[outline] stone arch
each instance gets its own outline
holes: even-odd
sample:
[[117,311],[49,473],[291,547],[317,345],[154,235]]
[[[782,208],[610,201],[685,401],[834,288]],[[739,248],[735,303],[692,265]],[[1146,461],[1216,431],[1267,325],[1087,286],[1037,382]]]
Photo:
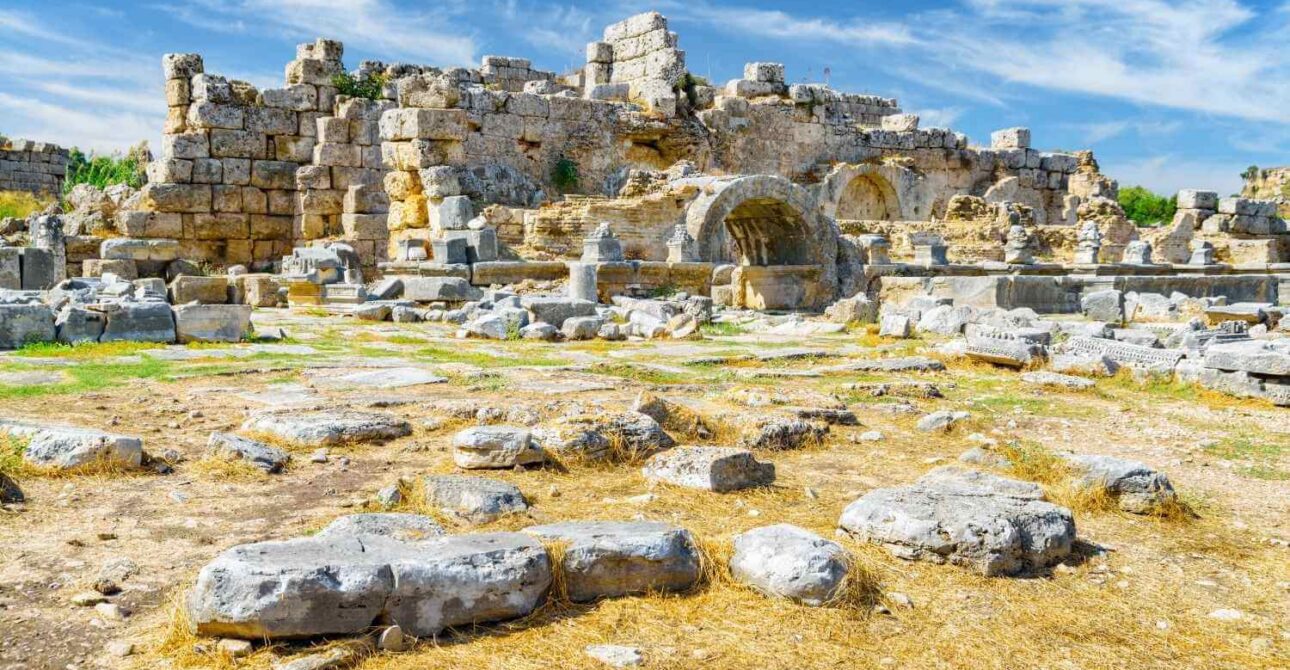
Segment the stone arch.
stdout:
[[838,231],[833,220],[820,214],[809,191],[780,176],[755,175],[699,179],[700,194],[686,211],[686,226],[691,236],[697,241],[702,260],[717,263],[733,263],[748,268],[809,268],[817,286],[803,287],[803,307],[816,308],[832,300],[837,288],[836,264]]
[[918,174],[906,168],[891,164],[844,164],[835,167],[816,188],[820,213],[832,219],[869,220],[917,220],[929,212],[913,212],[911,201],[919,182]]

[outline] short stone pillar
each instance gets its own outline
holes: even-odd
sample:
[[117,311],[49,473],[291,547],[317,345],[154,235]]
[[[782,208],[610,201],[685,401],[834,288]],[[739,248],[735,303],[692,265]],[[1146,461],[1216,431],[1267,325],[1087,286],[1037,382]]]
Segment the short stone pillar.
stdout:
[[1193,240],[1190,245],[1191,253],[1188,265],[1206,266],[1215,264],[1215,250],[1213,244],[1207,241],[1199,240]]
[[1004,247],[1005,256],[1004,261],[1009,264],[1032,264],[1034,259],[1032,250],[1033,238],[1020,223],[1013,223],[1009,229]]
[[688,230],[684,224],[677,224],[671,237],[666,244],[668,251],[667,262],[674,263],[696,262],[700,260],[697,242],[688,232]]
[[1128,243],[1124,251],[1123,256],[1122,263],[1136,265],[1152,265],[1152,247],[1148,242],[1140,240],[1136,240]]
[[431,244],[434,258],[434,262],[441,264],[468,264],[468,245],[466,237],[446,237],[439,239],[433,240]]
[[581,259],[582,263],[621,262],[624,258],[621,242],[615,237],[607,222],[602,222],[591,234],[584,238],[583,247],[583,253]]
[[917,233],[912,235],[910,240],[914,250],[914,264],[929,266],[941,266],[948,265],[947,246],[939,235],[928,233]]
[[66,252],[65,239],[61,217],[54,215],[44,215],[37,218],[32,226],[31,237],[31,246],[49,251],[52,257],[53,273],[51,285],[43,288],[49,288],[67,278],[66,267]]
[[588,300],[592,302],[599,302],[597,285],[598,279],[598,266],[593,263],[568,262],[569,273],[568,294],[569,299]]
[[865,253],[864,261],[868,264],[877,265],[884,265],[891,264],[890,253],[890,243],[884,236],[877,234],[868,234],[859,236],[858,243],[861,248]]
[[1097,223],[1093,221],[1087,221],[1082,226],[1078,235],[1075,256],[1075,264],[1088,265],[1099,263],[1099,259],[1102,242],[1102,236]]

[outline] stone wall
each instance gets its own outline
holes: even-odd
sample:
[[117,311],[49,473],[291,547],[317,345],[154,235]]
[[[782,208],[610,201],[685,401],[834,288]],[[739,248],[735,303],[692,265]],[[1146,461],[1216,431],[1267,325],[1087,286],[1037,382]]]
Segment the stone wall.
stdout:
[[60,194],[65,175],[70,151],[52,144],[21,139],[11,140],[0,137],[0,191],[23,191],[46,195]]
[[602,41],[588,44],[583,78],[584,92],[589,98],[601,99],[640,100],[652,111],[665,117],[677,114],[677,87],[686,73],[685,52],[677,48],[678,38],[676,33],[669,31],[666,18],[655,11],[633,16],[605,28]]

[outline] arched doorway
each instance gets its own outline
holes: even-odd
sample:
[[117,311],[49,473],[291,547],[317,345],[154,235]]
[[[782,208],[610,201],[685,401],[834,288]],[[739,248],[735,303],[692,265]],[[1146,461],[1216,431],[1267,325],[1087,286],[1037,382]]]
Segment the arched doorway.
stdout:
[[741,177],[704,179],[702,183],[702,193],[687,209],[686,224],[692,237],[697,241],[703,261],[736,264],[737,305],[763,309],[818,309],[832,301],[837,289],[836,263],[838,232],[831,219],[820,215],[809,192],[782,177],[758,175]]
[[898,202],[894,189],[883,177],[873,174],[855,176],[846,187],[839,200],[835,218],[845,220],[858,220],[889,221],[898,219]]
[[919,194],[920,176],[908,169],[895,164],[839,164],[815,187],[819,211],[825,216],[837,220],[881,221],[915,220],[920,216],[919,204],[904,202]]

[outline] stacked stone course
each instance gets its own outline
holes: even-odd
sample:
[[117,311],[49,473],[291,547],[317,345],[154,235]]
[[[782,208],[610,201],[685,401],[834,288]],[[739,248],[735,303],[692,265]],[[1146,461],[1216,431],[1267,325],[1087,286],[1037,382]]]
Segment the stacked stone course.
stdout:
[[53,144],[22,139],[9,140],[0,136],[0,191],[24,191],[42,195],[60,194],[69,158],[69,151]]

